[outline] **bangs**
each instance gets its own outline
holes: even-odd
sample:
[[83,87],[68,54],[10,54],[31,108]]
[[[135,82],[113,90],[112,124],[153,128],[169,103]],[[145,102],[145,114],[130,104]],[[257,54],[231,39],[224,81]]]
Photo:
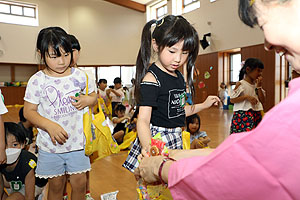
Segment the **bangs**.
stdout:
[[47,28],[41,31],[38,37],[37,48],[40,52],[42,57],[45,58],[46,52],[49,56],[49,48],[53,48],[54,53],[59,57],[61,56],[60,48],[66,53],[72,53],[72,49],[70,40],[66,32],[60,28],[52,27],[51,28]]
[[[198,35],[196,31],[190,24],[187,20],[180,16],[179,15],[176,19],[175,23],[171,25],[169,29],[165,30],[164,35],[159,37],[155,37],[155,33],[154,32],[154,37],[158,43],[159,47],[162,48],[166,47],[170,47],[182,40],[184,40],[183,49],[181,50],[191,52],[198,51],[199,46],[199,42]],[[163,40],[161,41],[157,40],[157,38],[163,38]],[[169,23],[166,19],[164,23]]]
[[51,46],[56,56],[60,57],[61,55],[61,49],[66,53],[72,53],[72,49],[70,43],[67,38],[64,38],[52,37],[50,41],[48,46],[46,46],[46,42],[44,47],[43,45],[44,51],[44,52],[48,54],[49,56],[49,50]]

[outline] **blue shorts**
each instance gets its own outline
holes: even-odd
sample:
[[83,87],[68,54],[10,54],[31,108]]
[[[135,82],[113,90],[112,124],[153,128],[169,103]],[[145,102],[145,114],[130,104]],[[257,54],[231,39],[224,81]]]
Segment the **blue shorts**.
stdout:
[[39,156],[38,154],[36,173],[36,177],[43,178],[47,178],[45,179],[61,176],[67,174],[73,175],[72,174],[84,173],[91,170],[91,167],[89,157],[85,155],[85,150],[81,150],[64,153],[51,153],[41,150],[39,150]]

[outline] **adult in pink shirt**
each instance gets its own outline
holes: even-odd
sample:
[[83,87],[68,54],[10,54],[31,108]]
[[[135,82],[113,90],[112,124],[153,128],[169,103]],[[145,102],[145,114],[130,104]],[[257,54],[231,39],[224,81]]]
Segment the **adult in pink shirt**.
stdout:
[[[201,156],[208,152],[204,150],[171,152],[171,156],[178,161],[164,161],[161,172],[162,179],[167,182],[172,195],[175,200],[196,200],[200,199],[219,200],[259,200],[263,199],[272,200],[300,199],[300,125],[300,81],[300,77],[290,82],[289,96],[267,113],[257,128],[250,132],[233,135],[229,136],[217,149],[207,156]],[[285,56],[286,60],[291,63],[295,71],[300,72],[300,0],[239,0],[239,16],[244,23],[252,27],[257,24],[264,32],[266,49],[275,51]],[[142,158],[137,173],[148,182],[153,182],[159,180],[159,171],[163,158],[159,157]],[[183,157],[191,157],[183,159]]]

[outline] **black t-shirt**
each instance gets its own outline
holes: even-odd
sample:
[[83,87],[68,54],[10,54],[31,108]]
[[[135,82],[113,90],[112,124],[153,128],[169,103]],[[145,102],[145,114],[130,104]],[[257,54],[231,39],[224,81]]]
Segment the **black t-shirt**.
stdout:
[[[13,189],[19,187],[21,190],[21,186],[25,184],[25,180],[26,176],[31,170],[36,168],[37,157],[33,154],[32,153],[25,150],[22,150],[20,154],[18,162],[14,170],[10,171],[6,170],[7,165],[0,165],[0,169],[1,173],[5,176],[5,178],[10,184],[12,188]],[[47,181],[47,179],[41,179],[36,177],[35,180],[35,185],[42,187],[46,185]]]
[[185,109],[184,111],[186,92],[185,82],[181,73],[177,70],[175,70],[177,77],[171,75],[163,71],[159,68],[153,63],[149,68],[148,72],[152,73],[156,79],[157,83],[147,82],[142,82],[140,91],[141,95],[141,101],[140,106],[151,106],[152,108],[151,121],[152,125],[168,128],[184,127],[185,122]]

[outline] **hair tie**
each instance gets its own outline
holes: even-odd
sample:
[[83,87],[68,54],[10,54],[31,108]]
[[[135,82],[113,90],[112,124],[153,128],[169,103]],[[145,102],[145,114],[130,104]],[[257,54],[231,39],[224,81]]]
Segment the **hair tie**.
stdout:
[[161,26],[164,22],[164,18],[163,18],[160,20],[156,21],[156,25],[157,27]]
[[245,61],[242,61],[241,63],[241,67],[242,69],[245,63]]
[[250,6],[252,6],[254,4],[255,0],[250,0]]

